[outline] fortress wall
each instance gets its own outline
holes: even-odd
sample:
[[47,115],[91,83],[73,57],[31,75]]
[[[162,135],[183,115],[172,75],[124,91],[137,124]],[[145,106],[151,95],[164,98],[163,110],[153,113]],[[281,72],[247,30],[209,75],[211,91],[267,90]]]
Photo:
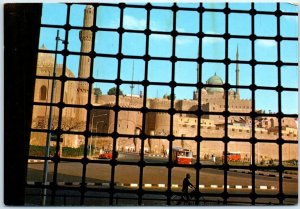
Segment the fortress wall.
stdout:
[[198,109],[198,101],[194,100],[179,100],[176,102],[175,100],[175,106],[177,110],[178,110],[194,111]]
[[217,105],[213,103],[207,103],[202,106],[202,110],[204,111],[215,112],[220,112],[220,115],[212,115],[206,114],[202,116],[202,118],[207,119],[213,120],[215,124],[223,124],[225,121],[224,117],[221,115],[224,110],[224,108],[220,108],[219,105]]
[[[170,116],[166,113],[156,113],[154,125],[154,129],[155,135],[169,135],[170,133]],[[151,123],[151,121],[148,122]]]
[[164,99],[150,99],[149,108],[152,109],[164,109],[162,110],[170,109],[171,106],[169,105],[171,104],[170,101],[172,100]]
[[291,128],[297,128],[296,119],[294,118],[288,118],[286,117],[282,119],[282,126],[285,126]]
[[156,114],[152,112],[148,113],[146,115],[146,133],[149,134],[151,134],[149,133],[153,130],[155,130],[155,124],[156,123],[152,122],[156,120]]
[[243,100],[231,99],[228,101],[229,111],[231,111],[244,113],[246,112],[250,112],[252,107],[251,101],[249,100]]
[[76,104],[77,85],[76,85],[77,83],[73,81],[69,81],[65,82],[65,84],[64,88],[65,88],[63,101],[67,104]]
[[36,132],[31,132],[30,141],[30,145],[45,146],[46,146],[46,141],[47,135],[46,133]]
[[[49,116],[50,108],[49,106],[41,106],[35,105],[33,108],[32,119],[32,123],[31,127],[34,128],[43,129],[47,129],[48,124],[48,120]],[[52,127],[57,128],[57,122],[59,111],[60,110],[56,107],[53,107],[52,110],[52,116],[53,120]],[[42,122],[43,124],[43,125],[41,124]]]
[[114,132],[114,126],[115,116],[115,112],[112,110],[108,110],[108,119],[107,123],[105,127],[107,128],[107,133],[111,133]]
[[[205,141],[205,137],[200,144],[200,155],[202,159],[207,153],[210,157],[213,153],[218,157],[222,157],[224,149],[224,144],[221,140],[223,135],[219,129],[219,131],[208,129],[202,129],[201,133],[207,137],[212,136],[221,138],[219,141]],[[279,148],[277,144],[273,143],[265,143],[259,142],[256,146],[256,157],[260,162],[262,158],[266,160],[273,159],[278,159],[279,154],[278,153]],[[251,157],[251,145],[248,139],[243,142],[229,142],[228,147],[228,152],[241,152],[242,159]],[[141,147],[141,140],[138,138],[135,139],[136,146],[133,138],[118,138],[117,143],[117,148],[120,152],[122,149],[126,152],[125,148],[135,148],[138,152]],[[282,154],[283,160],[298,159],[298,144],[283,144],[282,149]],[[166,140],[154,139],[150,139],[153,153],[159,154],[163,154],[163,149],[169,149],[169,142]],[[45,133],[31,133],[31,139],[30,144],[43,146],[45,145],[46,135]],[[103,146],[107,149],[112,146],[112,138],[104,137],[94,138],[97,147]],[[184,148],[191,149],[194,155],[196,155],[197,149],[195,141],[191,140],[184,140]],[[70,147],[74,146],[75,141],[74,138],[77,135],[70,135],[68,139],[64,134],[64,142],[63,146],[67,146]],[[182,143],[181,140],[175,140],[173,143],[173,147],[182,147]],[[148,140],[145,140],[145,150],[150,150]],[[68,141],[68,145],[64,144]],[[84,140],[81,141],[84,143]]]
[[[52,84],[53,80],[51,79],[36,79],[35,88],[34,101],[39,102],[46,102],[50,103],[51,97],[52,88]],[[77,83],[73,81],[65,82],[64,89],[63,101],[67,104],[75,104],[77,95]],[[40,64],[37,70],[37,75],[52,76],[53,70],[53,64],[48,66],[44,66]],[[61,88],[62,88],[60,80],[55,80],[55,90],[53,100],[54,104],[60,101],[61,93]],[[44,117],[46,109],[44,106],[35,106],[33,113],[33,121],[35,121],[37,117]],[[75,109],[69,108],[64,108],[62,114],[63,117],[68,117],[75,118]],[[47,90],[46,93],[46,100],[41,100],[41,86],[45,86]],[[62,65],[57,65],[56,72],[56,76],[58,77],[62,75]],[[67,68],[66,71],[66,75],[70,77],[74,77],[73,73]],[[53,113],[53,117],[57,117],[58,113],[57,108],[53,108],[54,112]],[[47,124],[47,120],[49,113],[49,106],[46,116],[44,119]]]
[[[204,105],[203,108],[204,110],[209,111],[224,111],[225,109],[225,98],[221,97],[222,98],[218,97],[221,95],[214,95],[216,94],[209,95],[209,94],[203,98],[202,103]],[[231,97],[229,97],[228,104],[229,111],[236,112],[246,113],[251,111],[251,100],[239,100],[235,98]]]
[[[148,113],[146,118],[147,128],[147,132],[149,135],[151,131],[154,131],[154,134],[157,135],[168,135],[170,132],[170,115],[167,113],[157,113],[151,112],[149,113]],[[166,99],[160,99],[162,100],[154,99],[152,100],[150,100],[150,108],[153,109],[169,109],[170,107],[170,101]]]
[[126,96],[120,96],[119,99],[119,104],[122,108],[122,106],[130,107],[141,108],[143,105],[143,98],[136,97]]
[[[41,76],[52,76],[53,74],[53,63],[50,67],[50,65],[37,65],[36,75]],[[59,73],[59,72],[55,74],[58,76],[60,76]]]
[[[141,140],[138,138],[118,138],[117,143],[117,150],[119,151],[134,152],[138,152],[141,148]],[[145,144],[146,146],[146,143]]]
[[[35,87],[34,100],[34,101],[39,102],[47,102],[49,103],[50,101],[52,89],[52,80],[50,79],[36,79]],[[61,89],[61,83],[60,81],[56,81],[55,87],[55,91],[53,99],[53,103],[56,103],[60,101]],[[44,86],[45,86],[47,90],[46,97],[47,98],[46,100],[42,100],[40,99],[41,93],[41,87]]]
[[285,160],[298,159],[298,144],[284,144],[282,147],[282,157],[285,162]]
[[118,114],[118,130],[117,128],[118,133],[123,134],[135,134],[135,131],[137,126],[141,126],[141,124],[137,124],[137,118],[141,115],[137,112],[129,111],[120,111]]
[[182,106],[183,100],[175,100],[174,103],[174,108],[177,110],[182,110]]
[[[47,88],[48,97],[47,101],[50,102],[51,93],[52,89],[52,84],[53,80],[54,79],[51,78],[47,79],[36,79],[35,88],[34,100],[36,101],[40,101],[40,90],[43,85]],[[65,83],[65,93],[63,94],[67,94],[69,95],[67,100],[66,101],[64,97],[64,102],[69,103],[71,103],[71,98],[76,98],[76,91],[77,89],[76,82],[72,81],[69,81]],[[37,68],[37,75],[46,76],[53,76],[53,63],[52,66],[44,66],[42,65]],[[56,81],[55,85],[54,102],[58,102],[60,101],[61,89],[61,82],[58,80],[54,80]],[[60,64],[58,64],[56,70],[56,77],[58,77],[62,75],[62,67],[64,67]],[[74,77],[73,73],[69,70],[71,69],[66,68],[66,76],[70,77]]]
[[[119,105],[122,107],[128,107],[141,108],[143,104],[143,98],[133,97],[132,98],[129,96],[120,96],[119,99]],[[94,94],[92,99],[93,103],[93,105],[100,106],[108,104],[110,104],[114,105],[116,102],[116,96],[114,95],[99,95],[98,98],[98,103],[94,102],[96,101],[96,97]]]
[[[146,133],[149,134],[152,129],[156,135],[168,135],[170,128],[170,116],[166,113],[148,113],[146,117]],[[136,128],[142,126],[142,113],[129,111],[119,111],[118,129],[118,133],[131,134],[135,133]],[[250,143],[246,140],[250,138],[250,130],[242,129],[239,127],[234,130],[230,128],[228,134],[230,138],[245,138],[245,143],[237,142],[229,142],[229,151],[240,151],[243,156],[250,156]],[[192,123],[182,124],[175,114],[173,132],[175,136],[195,137],[197,133],[196,126],[194,128]],[[215,141],[201,141],[201,157],[205,154],[214,154],[221,156],[223,152],[224,146],[223,142]],[[278,145],[271,143],[259,143],[258,148],[258,158],[266,156],[274,159],[278,159]],[[298,140],[295,120],[292,118],[285,118],[281,120],[283,126],[294,127],[294,129],[288,128],[283,128],[283,138],[289,140]],[[223,110],[224,98],[216,98],[217,95],[207,95],[203,97],[203,101],[210,102],[210,104],[203,105],[203,109],[207,108],[208,111],[214,111]],[[37,128],[41,119],[44,119],[44,125],[48,125],[44,117],[49,115],[49,107],[35,105],[33,113],[33,118],[32,127]],[[64,102],[73,104],[77,102],[73,99],[78,95],[77,88],[78,82],[68,81],[65,85]],[[105,133],[113,131],[114,125],[114,111],[110,110],[103,110],[108,115],[101,119],[106,126],[99,124],[98,128]],[[213,127],[205,127],[201,126],[201,137],[206,137],[223,138],[225,129]],[[50,79],[48,84],[48,79],[37,79],[35,87],[35,101],[40,102],[40,92],[42,84],[47,87],[48,96],[47,101],[50,102],[51,88],[52,80]],[[144,99],[137,97],[120,96],[120,106],[140,108]],[[298,158],[298,144],[283,144],[283,160]],[[164,99],[148,99],[147,106],[152,109],[170,109],[170,100]],[[118,138],[118,149],[126,147],[134,147],[138,151],[141,145],[140,139],[132,139]],[[277,132],[271,132],[264,128],[259,129],[257,127],[255,137],[261,139],[277,140],[278,136]],[[180,110],[190,110],[197,107],[197,101],[181,100],[175,101],[175,107]],[[235,102],[232,108],[236,112],[248,112],[247,105],[251,108],[251,100],[231,100]],[[32,132],[30,144],[45,146],[46,133],[36,133]],[[168,150],[169,144],[167,140],[158,140],[150,139],[152,149],[158,154],[165,146]],[[98,103],[93,105],[106,105],[111,106],[115,104],[115,95],[102,95],[98,97]],[[64,141],[63,146],[75,146],[74,135],[64,135]],[[75,108],[63,108],[63,117],[75,117]],[[60,81],[56,81],[55,96],[54,102],[60,101],[61,85]],[[195,141],[184,140],[184,146],[191,148],[196,154],[196,145]],[[112,143],[112,139],[96,140],[97,146],[105,145],[110,146]],[[50,70],[48,66],[36,72],[42,75],[48,75]],[[58,108],[53,107],[53,118],[58,117]],[[182,146],[181,140],[175,140],[173,146]],[[150,150],[148,140],[145,140],[145,148]],[[215,110],[209,109],[215,103]],[[276,118],[274,125],[279,124]],[[186,115],[183,114],[183,118],[187,119]],[[209,118],[217,121],[218,118]],[[55,129],[58,125],[53,123]],[[95,96],[93,95],[93,101],[95,101]],[[97,121],[95,118],[94,127]],[[221,122],[225,122],[223,118]]]
[[[93,103],[93,105],[97,105],[101,106],[108,104],[115,104],[116,100],[115,95],[100,95],[98,98],[98,103],[96,104],[97,103]],[[95,101],[94,99],[93,101]]]
[[196,136],[198,123],[197,124],[198,119],[196,118],[188,118],[175,115],[174,117],[174,121],[173,134],[176,136],[181,136],[192,137]]
[[96,147],[104,150],[110,150],[112,149],[112,145],[113,143],[112,138],[108,137],[93,137],[93,142],[95,146],[96,144]]

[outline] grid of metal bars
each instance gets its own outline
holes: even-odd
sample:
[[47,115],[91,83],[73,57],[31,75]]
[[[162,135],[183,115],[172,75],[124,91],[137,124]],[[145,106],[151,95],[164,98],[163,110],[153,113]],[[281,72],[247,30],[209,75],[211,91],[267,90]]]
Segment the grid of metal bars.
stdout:
[[[224,9],[217,9],[205,8],[201,2],[198,8],[189,8],[179,7],[176,3],[169,7],[147,4],[143,5],[103,3],[99,4],[91,4],[94,8],[94,15],[93,26],[89,28],[73,26],[70,25],[70,9],[73,4],[67,4],[66,25],[52,25],[42,24],[41,27],[55,28],[65,30],[65,40],[69,40],[69,30],[74,29],[92,30],[92,48],[90,53],[74,52],[69,51],[67,41],[62,51],[45,50],[39,49],[40,53],[62,54],[63,58],[63,71],[61,77],[36,76],[37,79],[57,79],[62,83],[61,88],[60,101],[56,104],[34,102],[33,105],[44,105],[58,107],[59,111],[58,126],[56,130],[48,130],[32,129],[32,132],[41,132],[54,133],[58,136],[55,157],[41,157],[29,156],[30,159],[45,159],[54,161],[53,185],[36,186],[40,188],[48,188],[51,192],[51,204],[55,204],[57,198],[56,193],[57,189],[76,190],[80,191],[80,205],[84,205],[87,198],[86,191],[99,191],[87,187],[86,180],[87,163],[102,163],[111,165],[111,179],[110,188],[101,190],[109,193],[109,205],[114,205],[114,194],[119,193],[138,193],[138,205],[143,205],[143,194],[160,194],[166,196],[166,204],[171,206],[171,198],[174,193],[171,188],[172,180],[172,168],[182,166],[173,164],[170,153],[167,164],[144,162],[144,143],[150,137],[154,139],[167,139],[169,143],[169,150],[172,150],[174,140],[196,140],[197,146],[196,164],[188,166],[196,169],[196,200],[199,201],[200,196],[220,197],[224,198],[222,204],[230,204],[228,198],[233,197],[250,198],[253,205],[257,203],[257,198],[275,198],[279,200],[279,204],[284,204],[285,198],[297,198],[297,195],[286,195],[283,191],[283,171],[287,169],[282,163],[282,144],[298,144],[298,141],[282,139],[282,118],[287,117],[297,118],[298,115],[283,114],[281,110],[281,92],[286,91],[299,91],[295,88],[286,88],[281,85],[281,76],[280,72],[282,66],[297,66],[297,63],[281,62],[281,48],[279,43],[284,40],[298,41],[297,37],[282,37],[280,29],[280,16],[285,15],[296,16],[298,13],[282,12],[280,8],[280,3],[277,3],[277,10],[273,12],[256,10],[252,2],[250,10],[231,10],[227,2]],[[92,92],[92,84],[96,82],[111,82],[116,84],[116,95],[119,95],[121,84],[139,84],[143,86],[144,90],[143,104],[142,108],[128,108],[119,106],[119,96],[116,97],[116,103],[111,109],[115,111],[115,121],[118,121],[118,112],[122,110],[129,111],[139,111],[143,114],[141,135],[118,134],[118,123],[114,122],[113,133],[91,133],[90,123],[86,123],[85,132],[64,131],[61,126],[62,118],[62,111],[64,107],[83,108],[87,110],[87,121],[91,121],[91,110],[96,109],[101,109],[101,107],[94,107],[91,102],[91,93],[89,93],[87,105],[67,104],[63,103],[65,89],[64,85],[66,81],[84,81],[89,83],[89,92]],[[229,165],[226,157],[223,165],[205,165],[200,163],[200,141],[223,141],[225,154],[228,150],[228,143],[232,141],[245,142],[245,139],[232,139],[228,137],[228,118],[235,115],[242,116],[250,116],[252,120],[252,136],[249,141],[251,145],[253,163],[255,160],[255,145],[262,142],[279,144],[279,165],[275,167],[279,174],[279,191],[277,195],[257,194],[255,190],[257,165],[253,164],[249,166],[237,166]],[[178,86],[188,86],[200,89],[207,87],[220,87],[202,83],[202,66],[203,62],[220,63],[225,64],[225,83],[222,87],[227,93],[231,88],[250,89],[252,94],[252,111],[248,113],[233,113],[228,111],[228,93],[225,94],[225,112],[206,112],[201,109],[201,91],[198,91],[198,111],[177,111],[174,106],[174,89]],[[84,155],[83,159],[62,159],[71,162],[81,162],[83,166],[82,173],[82,181],[80,187],[74,188],[57,186],[57,169],[61,159],[57,154],[60,148],[59,139],[62,134],[82,134],[85,138]],[[116,151],[116,144],[119,137],[135,137],[141,139],[141,150],[140,161],[136,163],[117,161],[115,154],[110,162],[101,162],[88,159],[88,140],[91,135],[96,136],[109,136],[113,138],[113,150]],[[148,64],[150,60],[166,60],[172,63],[171,81],[167,84],[171,89],[171,107],[167,110],[151,110],[146,107],[147,99],[147,87],[152,84],[161,85],[167,85],[164,83],[148,81]],[[167,188],[165,192],[154,191],[150,192],[143,189],[143,180],[144,166],[165,166],[168,170],[168,177]],[[226,185],[228,185],[228,168],[242,168],[251,170],[252,190],[250,194],[229,194]],[[221,168],[224,172],[224,190],[221,194],[209,193],[204,193],[199,190],[200,172],[201,168]],[[140,171],[139,176],[139,185],[137,190],[119,190],[114,187],[115,177],[115,169],[116,165],[137,165]],[[173,116],[177,113],[188,113],[198,115],[197,137],[175,137],[172,129],[174,122]],[[166,136],[150,136],[145,133],[146,125],[146,115],[150,112],[162,112],[170,114],[170,134]],[[71,78],[65,76],[67,55],[85,55],[91,57],[90,78]],[[117,79],[111,81],[93,78],[94,58],[99,56],[116,58],[118,63]],[[201,136],[200,119],[205,114],[224,116],[225,128],[224,138],[207,138]],[[279,93],[278,100],[278,113],[270,114],[258,113],[255,109],[255,93],[257,89],[273,90]],[[192,84],[180,84],[175,82],[175,65],[177,61],[191,61],[199,63],[199,81],[196,85]],[[255,138],[255,119],[260,116],[273,117],[278,118],[279,127],[277,140],[264,140]],[[142,82],[121,80],[121,62],[123,58],[142,59],[145,63],[145,76]],[[172,54],[171,58],[159,57],[150,57],[149,52],[149,38],[150,34],[163,34],[172,36]],[[95,52],[95,39],[97,31],[111,31],[119,33],[118,53],[114,55]],[[122,54],[123,33],[146,34],[146,47],[144,56],[138,56]],[[153,8],[172,11],[173,15],[173,28],[172,32],[150,31],[150,12]],[[197,59],[176,57],[176,39],[177,35],[182,35],[199,38],[199,55]],[[119,7],[120,11],[120,27],[116,29],[108,28],[100,28],[96,26],[97,10],[99,6]],[[255,68],[256,64],[275,65],[278,70],[278,87],[263,87],[255,85]],[[202,41],[204,37],[216,37],[225,39],[225,59],[220,60],[212,59],[204,59],[202,55]],[[248,86],[241,85],[237,86],[229,84],[229,67],[231,63],[250,64],[252,73],[252,84]],[[229,41],[232,38],[251,40],[251,61],[244,61],[229,60],[228,56]],[[203,13],[207,11],[225,13],[225,34],[203,34]],[[255,60],[255,40],[260,38],[277,41],[277,62],[259,61]],[[274,15],[277,19],[277,35],[273,37],[260,37],[255,34],[254,20],[257,14]],[[141,8],[146,10],[146,30],[140,30],[124,29],[123,25],[124,13],[124,8]],[[199,13],[199,32],[195,34],[180,32],[176,31],[177,11],[186,11]],[[250,36],[240,35],[230,35],[229,30],[229,23],[228,18],[231,13],[249,14],[251,18],[251,32]],[[289,170],[297,170],[297,168],[288,167]],[[269,167],[260,167],[265,169]]]

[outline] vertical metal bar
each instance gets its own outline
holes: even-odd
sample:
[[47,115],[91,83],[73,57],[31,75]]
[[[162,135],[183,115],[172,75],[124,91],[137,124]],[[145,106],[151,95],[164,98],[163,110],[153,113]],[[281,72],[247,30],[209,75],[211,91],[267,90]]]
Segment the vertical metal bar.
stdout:
[[[226,87],[228,86],[229,79],[228,78],[228,67],[229,63],[226,61],[230,60],[228,58],[228,51],[229,47],[228,40],[229,20],[228,16],[229,10],[228,3],[226,3],[225,10],[225,35],[226,33],[225,42],[225,68],[225,81]],[[224,170],[224,189],[223,202],[226,206],[228,197],[227,184],[228,180],[227,179],[227,173],[229,169],[228,164],[227,157],[224,158],[224,162],[225,166],[222,168],[226,168]],[[227,156],[228,148],[228,144],[230,141],[228,135],[228,114],[224,114],[226,115],[223,115],[224,119],[224,128],[225,126],[224,135],[224,146],[225,156]],[[225,99],[225,113],[229,113],[228,102],[228,92],[229,90],[230,89],[226,88],[224,89]]]
[[[177,4],[175,2],[172,7],[173,17],[172,37],[173,38],[172,43],[172,57],[171,63],[172,67],[171,76],[171,83],[175,85],[175,72],[176,52],[176,36],[177,32],[176,27],[176,16],[178,8]],[[170,138],[167,138],[170,140],[169,149],[169,164],[173,163],[172,160],[172,151],[174,136],[173,132],[174,114],[174,102],[175,98],[174,93],[174,88],[175,88],[172,84],[171,89],[171,105],[170,110],[172,110],[168,113],[170,117],[170,121],[169,134]],[[167,205],[171,205],[171,191],[172,167],[168,167],[168,190],[169,192],[167,198]]]
[[[199,15],[199,32],[200,36],[198,36],[199,38],[198,54],[197,75],[197,81],[198,105],[198,112],[197,116],[198,120],[197,125],[197,139],[198,137],[197,144],[197,157],[196,162],[199,166],[197,167],[196,174],[196,190],[197,194],[199,194],[200,190],[199,188],[200,180],[200,173],[201,165],[200,161],[201,157],[200,155],[201,149],[201,143],[203,139],[201,136],[201,119],[203,115],[201,107],[201,103],[202,97],[201,93],[202,89],[202,71],[203,59],[202,55],[203,31],[203,4],[202,1],[199,5],[198,11]],[[196,198],[196,205],[198,205],[200,196],[198,195],[197,195]]]
[[[121,67],[121,60],[122,60],[121,56],[122,52],[122,48],[123,30],[123,26],[124,10],[125,6],[124,2],[119,4],[120,12],[120,27],[121,31],[119,31],[119,35],[118,52],[118,59],[117,57],[118,63],[117,76],[117,80],[120,81]],[[116,101],[115,106],[117,111],[114,111],[114,122],[113,141],[113,148],[112,146],[113,152],[113,157],[112,161],[116,162],[115,161],[116,157],[115,152],[116,154],[116,146],[118,138],[116,136],[117,131],[118,127],[118,118],[119,102],[120,83],[118,82],[117,81],[116,95],[115,93]],[[113,205],[114,188],[115,174],[115,168],[116,166],[114,162],[111,166],[111,175],[110,190],[110,194],[109,205]]]
[[251,175],[252,179],[251,177],[252,182],[251,183],[252,187],[251,202],[252,205],[255,205],[256,196],[255,191],[255,173],[256,169],[255,160],[255,114],[255,62],[254,64],[255,60],[254,61],[255,55],[255,38],[254,40],[255,34],[255,16],[254,12],[255,10],[254,4],[252,1],[251,6],[251,10],[253,13],[250,13],[251,17],[251,38],[252,36],[251,43],[251,68],[252,76],[251,85],[252,101],[251,108],[252,106],[251,117],[251,141],[250,139],[251,145],[251,152],[252,150],[251,157],[251,163],[250,168],[252,172]]
[[[50,100],[50,105],[48,123],[48,129],[46,143],[45,152],[45,156],[43,174],[43,185],[45,186],[47,182],[48,172],[48,160],[50,152],[50,146],[51,134],[52,122],[53,118],[52,117],[53,106],[53,101],[55,94],[55,85],[56,67],[57,55],[58,45],[59,39],[60,41],[59,34],[59,30],[57,30],[56,42],[55,53],[54,63],[52,83],[51,95]],[[44,188],[43,191],[42,203],[40,203],[44,206],[46,203],[47,188]]]
[[[56,188],[57,182],[57,176],[58,162],[54,160],[53,178],[52,182],[54,186],[50,188],[52,189],[51,194],[51,205],[54,205],[55,203],[57,187]],[[63,157],[62,142],[60,142],[61,135],[57,135],[56,144],[56,151],[57,155],[59,152],[59,157]],[[65,30],[65,35],[63,43],[64,43],[64,47],[65,51],[68,47],[69,31],[66,27]],[[60,101],[63,101],[65,93],[65,81],[61,81],[60,97]],[[60,105],[59,107],[58,125],[57,128],[59,130],[61,129],[61,125],[63,108],[62,109]],[[63,55],[63,63],[62,74],[60,75],[65,75],[66,71],[67,56],[64,53]],[[67,4],[67,17],[66,24],[69,24],[70,18],[70,4]]]
[[[82,171],[82,179],[80,191],[81,192],[80,199],[80,205],[84,205],[86,188],[86,170],[87,164],[89,160],[87,156],[88,143],[88,139],[89,135],[85,133],[84,156],[84,162],[82,162],[83,166]],[[89,53],[90,61],[90,66],[89,78],[92,78],[93,74],[93,69],[95,50],[94,52],[95,40],[95,30],[96,26],[97,10],[97,6],[93,5],[92,4],[93,10],[93,22],[89,29],[86,29],[92,31],[92,36],[90,54]],[[88,99],[87,104],[91,106],[92,88],[92,84],[90,80],[88,80],[88,96],[87,94]],[[91,108],[86,108],[86,129],[84,130],[90,130],[90,123],[89,125],[90,118]]]
[[91,140],[89,146],[89,155],[91,159],[92,157],[92,148],[93,134],[93,129],[94,125],[93,127],[94,119],[94,112],[92,115],[91,130]]
[[[140,162],[141,162],[139,178],[139,186],[140,192],[142,189],[143,180],[144,168],[144,150],[145,142],[146,138],[142,138],[141,141],[141,149]],[[145,8],[147,13],[146,16],[146,31],[149,31],[150,21],[150,9],[148,9],[147,7]],[[146,124],[146,113],[143,113],[142,126],[142,132],[139,134],[143,134],[141,135],[145,136]],[[145,57],[148,57],[149,53],[149,33],[146,33],[146,40],[145,53]],[[147,86],[144,87],[143,107],[146,107],[146,103],[147,99],[146,95],[147,91]],[[148,72],[148,60],[144,60],[145,62],[145,79],[143,80],[147,80]],[[138,205],[142,205],[142,194],[139,193],[138,200]],[[150,140],[150,139],[151,138],[147,139]],[[149,3],[148,6],[150,5]]]
[[[281,44],[280,46],[281,41],[282,40],[278,39],[276,43],[277,43],[277,62],[278,86],[280,87],[278,93],[278,118],[277,116],[278,124],[278,144],[279,164],[279,204],[283,204],[284,197],[283,188],[283,171],[282,159],[283,161],[282,154],[282,146],[284,142],[283,143],[282,134],[282,115],[281,100],[282,102],[281,95],[282,91],[280,71],[281,67]],[[280,16],[281,15],[276,14],[277,28],[277,36],[280,37],[281,33],[280,28]],[[281,3],[277,2],[277,12],[280,14],[280,4]],[[290,152],[290,151],[291,150],[287,151]]]

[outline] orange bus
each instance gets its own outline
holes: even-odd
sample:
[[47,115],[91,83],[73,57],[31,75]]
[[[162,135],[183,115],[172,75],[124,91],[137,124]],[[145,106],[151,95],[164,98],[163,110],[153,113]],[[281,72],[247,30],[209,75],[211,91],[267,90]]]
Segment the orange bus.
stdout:
[[[239,152],[227,152],[227,161],[235,161],[233,162],[240,161],[241,159],[241,153]],[[224,160],[225,152],[223,152],[223,162]]]
[[178,147],[172,149],[172,161],[177,164],[192,164],[192,160],[193,156],[192,155],[192,151],[188,149],[185,149]]

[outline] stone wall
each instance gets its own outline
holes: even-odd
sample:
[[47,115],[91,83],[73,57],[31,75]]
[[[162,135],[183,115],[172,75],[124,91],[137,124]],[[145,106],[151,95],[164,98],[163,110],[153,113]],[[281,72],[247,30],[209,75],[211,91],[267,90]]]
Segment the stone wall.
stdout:
[[[204,138],[214,138],[216,141],[202,141],[200,144],[200,153],[201,157],[214,154],[221,157],[224,150],[224,143],[221,141],[224,136],[224,126],[216,124],[225,122],[222,115],[213,116],[203,115],[201,119],[200,135]],[[111,133],[114,131],[115,111],[107,109],[92,109],[90,119],[90,126],[92,133]],[[170,134],[170,114],[161,112],[150,112],[146,114],[145,132],[149,135],[162,136],[166,136]],[[249,157],[251,153],[251,145],[248,141],[251,136],[251,131],[249,127],[228,124],[228,135],[230,138],[245,139],[245,142],[229,142],[228,151],[240,151],[243,157]],[[183,114],[179,113],[174,115],[173,122],[173,134],[177,137],[193,137],[197,136],[198,118],[193,114]],[[118,114],[117,130],[119,134],[138,134],[142,127],[142,119],[143,114],[139,111],[120,111]],[[261,120],[261,126],[255,128],[255,137],[259,139],[277,140],[278,136],[277,123],[271,123],[271,116],[265,120]],[[63,101],[67,104],[78,104],[78,95],[83,100],[79,102],[81,104],[87,104],[87,94],[80,95],[78,91],[78,82],[74,81],[66,81]],[[220,112],[224,110],[224,100],[222,92],[214,94],[203,94],[202,110]],[[47,128],[50,106],[35,105],[33,111],[32,128],[47,130]],[[50,97],[52,80],[44,79],[37,79],[35,87],[35,96],[34,101],[39,102],[50,102]],[[86,109],[76,110],[76,108],[64,108],[62,112],[63,119],[62,130],[69,130],[71,126],[76,127],[76,116],[84,114],[84,119],[86,116]],[[257,147],[257,158],[269,158],[278,159],[278,146],[274,143],[259,143]],[[166,140],[149,138],[144,142],[145,150],[158,154],[162,153],[169,148],[169,142]],[[285,118],[281,120],[283,126],[282,135],[283,139],[290,140],[297,140],[298,136],[295,122],[293,118]],[[131,138],[121,137],[117,139],[117,150],[124,150],[129,149],[132,151],[139,151],[141,148],[141,140],[138,138]],[[229,96],[229,110],[235,112],[249,112],[251,109],[251,100],[240,100],[232,95]],[[129,108],[141,108],[143,105],[143,98],[127,96],[119,96],[119,106]],[[109,107],[113,107],[116,102],[116,96],[112,95],[102,95],[98,96],[96,104],[96,96],[92,93],[92,102],[94,106]],[[68,147],[78,147],[84,143],[84,137],[76,134],[63,134],[64,141],[62,145]],[[164,99],[147,99],[147,107],[154,110],[159,109],[168,110],[171,106],[170,100]],[[198,101],[192,100],[175,100],[174,106],[178,110],[183,110],[194,111],[198,109]],[[297,144],[289,145],[284,143],[283,150],[283,159],[298,159]],[[93,136],[93,145],[110,149],[112,146],[113,139],[109,137],[99,136]],[[193,140],[182,140],[178,139],[173,142],[173,147],[184,147],[192,150],[195,155],[197,148],[197,143]],[[45,146],[47,133],[32,132],[30,144]],[[56,80],[56,85],[54,97],[54,103],[60,101],[61,95],[61,82]],[[44,75],[48,75],[52,73],[50,65],[39,67],[37,74]],[[59,111],[57,107],[53,107],[53,121],[52,128],[56,130]],[[61,75],[62,70],[62,66],[57,66],[57,75]],[[231,122],[240,118],[237,116],[230,116]],[[73,77],[74,75],[67,70],[67,76]],[[47,94],[46,98],[41,94]],[[85,113],[77,113],[82,110]]]

